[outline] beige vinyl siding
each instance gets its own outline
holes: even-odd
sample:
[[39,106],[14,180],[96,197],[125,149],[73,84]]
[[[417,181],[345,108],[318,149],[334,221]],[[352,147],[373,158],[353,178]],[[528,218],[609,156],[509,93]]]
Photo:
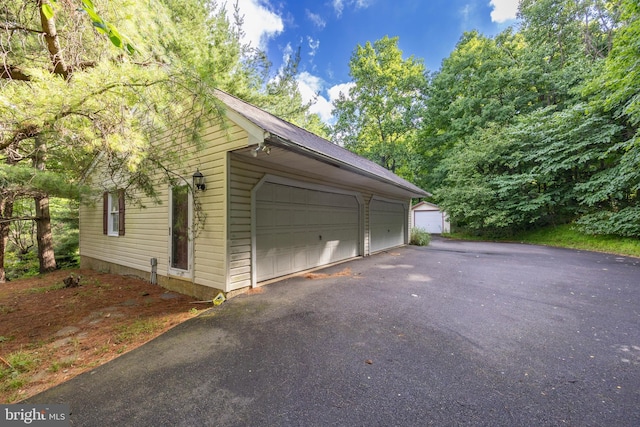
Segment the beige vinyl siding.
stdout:
[[[157,206],[151,200],[143,198],[142,203],[148,208],[142,209],[136,209],[128,200],[125,205],[125,218],[126,232],[124,236],[110,236],[102,234],[102,200],[96,201],[95,205],[80,205],[80,255],[86,256],[140,270],[150,272],[150,258],[157,258],[160,269],[163,262],[166,270],[166,247],[167,229],[166,215],[161,207]],[[166,198],[161,195],[162,199]]]
[[230,188],[229,231],[229,272],[228,285],[230,290],[251,286],[251,248],[252,242],[251,237],[251,191],[264,175],[265,171],[238,160],[236,155],[230,154]]
[[[184,164],[172,172],[184,177],[189,182],[197,167],[205,176],[207,189],[195,195],[205,216],[203,229],[198,230],[193,245],[192,276],[182,278],[204,286],[225,290],[227,265],[226,252],[227,218],[227,152],[247,145],[247,133],[237,126],[232,125],[223,129],[219,126],[211,126],[202,133],[202,148],[198,149],[192,145],[185,146]],[[142,197],[142,204],[147,207],[142,209],[127,201],[125,215],[126,232],[124,236],[108,236],[102,234],[102,200],[98,201],[93,205],[83,205],[80,210],[80,247],[81,255],[147,272],[151,271],[150,258],[158,258],[158,275],[169,276],[169,185],[164,183],[158,185],[160,204]],[[159,144],[175,143],[173,137],[169,135],[155,142]],[[93,173],[94,180],[100,177],[100,166]]]
[[227,241],[227,205],[228,201],[227,184],[227,173],[228,167],[227,152],[247,145],[247,133],[234,124],[224,128],[217,126],[209,127],[202,136],[204,148],[195,155],[190,163],[189,178],[197,167],[205,176],[206,182],[206,191],[195,193],[205,217],[203,229],[199,230],[195,239],[194,256],[195,283],[229,292],[226,279],[227,265],[226,247]]

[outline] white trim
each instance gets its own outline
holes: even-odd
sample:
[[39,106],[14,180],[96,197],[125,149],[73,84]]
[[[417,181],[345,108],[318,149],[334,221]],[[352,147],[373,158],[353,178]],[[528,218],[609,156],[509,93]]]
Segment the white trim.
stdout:
[[[117,191],[108,192],[107,201],[107,236],[119,237],[119,223],[120,217],[119,204],[119,195]],[[114,228],[114,214],[118,221],[118,226]],[[114,206],[118,209],[113,210]]]
[[[194,247],[193,222],[193,193],[189,189],[189,184],[185,181],[184,181],[174,186],[169,185],[168,192],[169,203],[168,204],[168,253],[167,274],[170,276],[176,276],[182,278],[194,279],[193,267]],[[189,225],[188,236],[190,244],[188,246],[188,268],[185,270],[172,267],[172,239],[173,207],[173,188],[178,186],[187,187],[188,201],[188,217],[187,222]]]
[[248,146],[257,145],[264,142],[270,135],[270,134],[231,108],[225,105],[225,111],[227,119],[234,123],[242,129],[248,134]]

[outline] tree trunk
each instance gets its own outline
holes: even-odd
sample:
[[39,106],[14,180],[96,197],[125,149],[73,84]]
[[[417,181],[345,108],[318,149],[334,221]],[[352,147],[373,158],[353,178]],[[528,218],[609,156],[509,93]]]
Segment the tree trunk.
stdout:
[[0,283],[5,283],[7,279],[6,277],[5,264],[5,259],[6,247],[8,240],[10,224],[8,220],[13,215],[13,201],[8,197],[3,196],[0,200]]
[[50,219],[49,202],[49,197],[45,195],[43,196],[35,197],[37,239],[39,266],[40,273],[44,273],[52,271],[56,269],[55,255],[53,245],[53,239]]
[[[39,266],[40,273],[52,271],[56,269],[56,265],[50,217],[49,202],[49,198],[47,194],[41,194],[34,197],[35,205],[36,226]],[[46,144],[43,140],[42,135],[38,135],[35,139],[35,151],[33,159],[33,163],[35,168],[41,171],[45,169],[46,152],[47,150]]]

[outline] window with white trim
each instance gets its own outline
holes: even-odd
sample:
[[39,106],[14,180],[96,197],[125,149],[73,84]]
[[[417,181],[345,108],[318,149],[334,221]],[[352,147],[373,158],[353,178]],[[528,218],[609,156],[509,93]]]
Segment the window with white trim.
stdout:
[[109,214],[108,221],[108,235],[118,235],[119,231],[119,212],[118,197],[117,193],[109,193],[109,205],[108,210]]
[[105,192],[103,199],[103,234],[111,236],[121,236],[125,234],[124,221],[124,213],[125,209],[124,200],[124,190],[118,190],[111,192]]

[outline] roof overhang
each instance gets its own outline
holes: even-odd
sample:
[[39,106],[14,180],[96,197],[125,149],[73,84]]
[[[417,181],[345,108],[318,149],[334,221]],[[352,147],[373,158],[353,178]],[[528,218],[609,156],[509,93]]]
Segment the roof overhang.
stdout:
[[264,141],[273,146],[281,147],[301,155],[346,171],[357,174],[382,183],[404,190],[405,195],[413,198],[426,197],[430,197],[431,194],[422,190],[418,191],[414,188],[407,186],[402,186],[395,182],[391,181],[362,169],[355,167],[350,164],[314,151],[293,142],[285,140],[277,135],[269,134],[268,138]]
[[299,156],[317,161],[350,173],[367,178],[370,182],[378,182],[386,188],[394,188],[405,196],[416,198],[432,196],[425,191],[369,160],[355,154],[327,140],[309,132],[224,92],[217,91],[217,97],[226,105],[225,112],[227,118],[238,125],[246,131],[248,135],[247,147],[265,144],[295,153]]

